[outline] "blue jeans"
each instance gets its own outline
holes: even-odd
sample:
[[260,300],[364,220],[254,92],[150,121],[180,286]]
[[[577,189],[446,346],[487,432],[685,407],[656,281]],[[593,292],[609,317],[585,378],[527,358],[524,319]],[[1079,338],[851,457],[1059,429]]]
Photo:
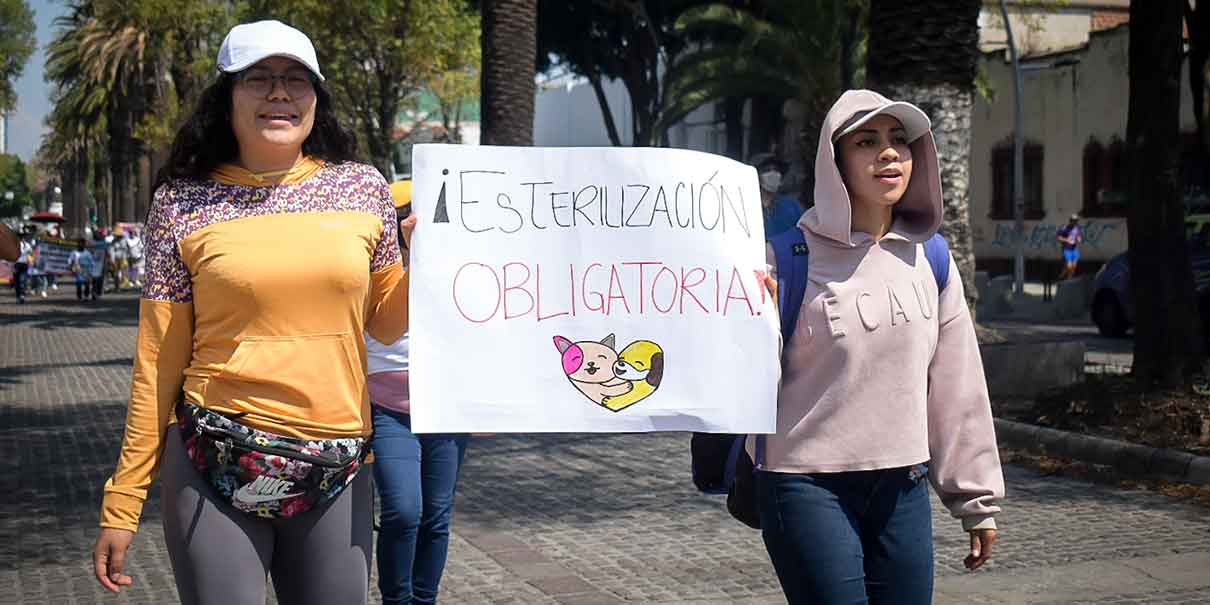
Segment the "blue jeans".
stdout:
[[409,415],[373,406],[373,472],[381,503],[380,529],[377,541],[379,585],[385,605],[436,602],[439,584],[446,561],[455,489],[468,438],[462,435],[417,435],[411,432]]
[[933,553],[931,519],[925,464],[911,467],[856,472],[805,474],[756,473],[763,539],[789,604],[858,605],[868,604],[927,605],[933,600]]

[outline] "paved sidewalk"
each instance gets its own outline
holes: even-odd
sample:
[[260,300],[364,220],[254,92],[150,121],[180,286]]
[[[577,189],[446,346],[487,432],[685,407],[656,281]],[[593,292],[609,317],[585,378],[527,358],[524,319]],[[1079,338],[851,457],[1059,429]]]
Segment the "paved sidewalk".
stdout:
[[[476,439],[468,450],[441,602],[451,604],[510,603],[782,603],[782,599],[758,535],[728,518],[719,498],[698,494],[689,482],[687,434],[500,436]],[[116,458],[128,389],[137,302],[132,294],[116,295],[90,305],[78,304],[63,293],[18,307],[7,290],[0,290],[0,495],[0,604],[131,603],[177,603],[164,546],[154,491],[129,560],[137,585],[119,598],[110,598],[95,585],[88,563],[101,487]],[[986,571],[969,574],[960,565],[968,544],[958,524],[934,508],[937,557],[937,603],[1210,603],[1210,510],[1147,492],[1103,486],[1006,467],[1009,490],[996,557]]]

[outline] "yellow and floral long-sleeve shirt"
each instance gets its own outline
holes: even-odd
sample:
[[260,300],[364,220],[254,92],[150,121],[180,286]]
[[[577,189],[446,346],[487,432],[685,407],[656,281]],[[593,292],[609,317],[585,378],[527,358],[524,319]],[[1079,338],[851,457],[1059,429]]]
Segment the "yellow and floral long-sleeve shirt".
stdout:
[[135,530],[162,452],[165,434],[180,398],[223,413],[242,413],[241,422],[267,431],[300,438],[321,439],[370,435],[371,429],[363,332],[385,342],[395,342],[407,329],[408,278],[401,265],[394,208],[386,181],[373,167],[358,163],[326,164],[302,160],[280,184],[259,186],[244,170],[226,165],[205,181],[176,180],[157,189],[146,227],[146,271],[125,433],[116,470],[105,486],[100,525]]

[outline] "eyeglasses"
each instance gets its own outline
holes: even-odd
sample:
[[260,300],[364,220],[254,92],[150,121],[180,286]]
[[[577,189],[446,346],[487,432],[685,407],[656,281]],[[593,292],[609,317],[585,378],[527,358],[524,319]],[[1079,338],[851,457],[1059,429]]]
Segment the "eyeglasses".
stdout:
[[241,86],[251,94],[260,97],[266,97],[275,89],[276,81],[280,80],[285,90],[290,97],[302,97],[314,92],[314,81],[311,73],[300,70],[287,72],[283,74],[275,74],[266,70],[247,70],[237,75],[237,80]]

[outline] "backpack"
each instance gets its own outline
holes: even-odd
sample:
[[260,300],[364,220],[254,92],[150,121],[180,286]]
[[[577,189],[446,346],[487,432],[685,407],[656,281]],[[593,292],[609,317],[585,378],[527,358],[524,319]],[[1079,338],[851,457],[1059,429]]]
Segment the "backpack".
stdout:
[[[694,485],[702,492],[713,494],[727,494],[727,509],[734,518],[754,529],[760,529],[759,511],[757,504],[754,471],[763,463],[766,435],[755,435],[755,462],[748,454],[745,446],[747,435],[694,433],[691,439],[691,462]],[[801,229],[793,228],[770,239],[775,254],[778,272],[780,326],[783,344],[790,342],[805,295],[808,278],[808,247]],[[940,234],[936,234],[924,243],[925,256],[932,270],[939,292],[944,290],[949,280],[950,255],[947,243]]]

